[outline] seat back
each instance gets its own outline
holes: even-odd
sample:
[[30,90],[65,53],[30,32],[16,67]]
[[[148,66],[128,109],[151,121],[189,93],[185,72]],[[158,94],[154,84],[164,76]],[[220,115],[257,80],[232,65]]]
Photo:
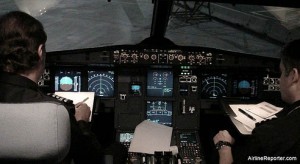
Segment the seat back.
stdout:
[[69,152],[71,135],[69,114],[64,106],[54,102],[39,102],[37,103],[21,103],[17,104],[5,103],[0,103],[0,163],[58,163],[64,159]]

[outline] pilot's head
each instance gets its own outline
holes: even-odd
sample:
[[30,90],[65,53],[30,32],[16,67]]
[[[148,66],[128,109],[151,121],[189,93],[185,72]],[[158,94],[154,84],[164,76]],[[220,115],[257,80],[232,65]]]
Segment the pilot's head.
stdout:
[[0,17],[0,63],[1,71],[12,72],[24,75],[26,75],[33,71],[43,72],[44,67],[45,63],[45,45],[47,37],[42,24],[36,19],[28,14],[20,11],[12,11]]
[[300,100],[300,40],[294,40],[286,45],[283,49],[281,53],[280,72],[281,70],[280,85],[280,89],[282,100],[283,100],[288,103],[292,103],[298,100]]

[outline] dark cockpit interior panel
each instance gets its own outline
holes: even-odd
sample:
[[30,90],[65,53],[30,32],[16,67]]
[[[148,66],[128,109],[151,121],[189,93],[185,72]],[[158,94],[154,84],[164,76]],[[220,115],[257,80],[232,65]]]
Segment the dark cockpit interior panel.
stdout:
[[[105,142],[119,141],[129,148],[136,126],[143,121],[147,120],[172,127],[174,131],[172,142],[179,147],[179,153],[186,163],[196,163],[205,159],[205,150],[201,141],[203,132],[208,126],[205,121],[213,113],[225,114],[220,110],[219,99],[235,99],[241,101],[264,100],[273,99],[279,92],[279,74],[278,70],[279,60],[277,59],[202,47],[183,47],[179,46],[166,48],[135,45],[125,45],[100,48],[53,52],[47,53],[46,70],[39,84],[41,89],[47,92],[95,92],[94,108],[92,114],[93,131],[100,136],[106,133],[106,137],[99,137],[100,141]],[[137,154],[132,153],[128,156],[136,159]],[[189,150],[193,153],[185,154]]]
[[[145,120],[173,128],[170,146],[177,146],[178,150],[176,158],[184,164],[215,164],[219,163],[213,138],[218,131],[226,129],[236,140],[244,137],[240,130],[232,119],[234,113],[228,104],[251,104],[265,101],[278,106],[282,106],[279,82],[280,72],[279,68],[280,58],[279,54],[281,49],[286,43],[300,37],[299,9],[300,5],[291,1],[275,0],[199,0],[109,0],[105,1],[93,0],[86,1],[54,0],[50,2],[22,0],[17,1],[1,0],[0,13],[4,15],[7,11],[18,10],[24,11],[38,19],[42,23],[47,34],[47,41],[45,45],[47,52],[45,70],[38,84],[41,91],[64,102],[70,103],[72,100],[58,95],[58,92],[73,92],[69,95],[92,91],[94,95],[91,116],[90,127],[103,147],[107,147],[112,143],[119,142],[129,149],[137,126]],[[156,163],[152,160],[153,155],[133,152],[128,152],[127,164]],[[169,152],[157,152],[154,156],[157,160],[163,156],[171,159]]]

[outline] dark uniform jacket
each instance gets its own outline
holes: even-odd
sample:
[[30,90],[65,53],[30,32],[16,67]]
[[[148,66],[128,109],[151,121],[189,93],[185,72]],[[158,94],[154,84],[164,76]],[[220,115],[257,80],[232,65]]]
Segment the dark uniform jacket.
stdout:
[[71,125],[71,146],[69,156],[73,159],[75,163],[101,163],[103,151],[95,135],[90,131],[88,122],[82,121],[77,122],[74,116],[74,104],[67,104],[63,103],[55,98],[46,95],[39,91],[38,86],[36,83],[25,77],[12,73],[0,72],[0,102],[18,103],[23,102],[33,102],[54,101],[62,103],[67,109],[70,115]]
[[300,163],[300,101],[298,101],[285,108],[277,114],[277,118],[257,124],[251,135],[243,143],[235,144],[233,148],[233,153],[234,163],[242,164],[247,163]]

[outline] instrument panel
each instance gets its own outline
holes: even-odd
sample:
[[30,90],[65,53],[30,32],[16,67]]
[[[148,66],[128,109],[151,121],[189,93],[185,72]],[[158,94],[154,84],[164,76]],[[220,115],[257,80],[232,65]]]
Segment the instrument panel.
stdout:
[[[117,50],[113,51],[113,62],[116,63],[121,64],[121,63],[125,64],[132,63],[147,63],[147,61],[151,63],[152,64],[183,64],[187,63],[189,65],[212,65],[213,63],[213,55],[209,50],[200,52],[195,51],[191,52],[185,52],[181,50],[175,49],[170,50],[156,49],[142,49],[138,50],[120,49],[121,50]],[[218,54],[221,55],[223,54]]]
[[[48,53],[46,62],[48,66],[43,77],[39,83],[41,87],[49,92],[62,91],[94,91],[97,97],[115,99],[129,95],[139,97],[148,98],[165,97],[162,99],[176,99],[193,94],[200,100],[209,99],[215,99],[226,97],[256,98],[260,96],[260,91],[279,91],[277,68],[280,60],[276,59],[215,49],[202,47],[186,47],[180,46],[168,48],[159,48],[130,45],[119,46],[78,50],[55,52]],[[126,86],[125,90],[120,88],[118,83],[124,82]],[[122,72],[123,68],[128,72]],[[52,82],[55,78],[55,84]]]
[[[134,73],[125,75],[119,73],[118,67],[99,67],[98,70],[91,69],[87,66],[69,66],[64,67],[56,68],[53,74],[50,68],[45,70],[46,75],[47,75],[45,79],[40,79],[39,85],[41,88],[46,87],[53,92],[61,91],[72,92],[88,91],[95,92],[95,95],[104,98],[115,98],[118,85],[118,76],[127,76],[128,80],[128,94],[139,96],[144,95],[148,97],[163,97],[168,98],[176,97],[176,91],[179,90],[179,95],[187,95],[191,92],[196,92],[198,93],[197,97],[204,99],[214,99],[222,97],[234,97],[255,98],[259,96],[259,91],[279,91],[279,78],[271,77],[266,73],[268,72],[252,74],[248,71],[246,76],[229,69],[225,71],[221,70],[222,73],[218,73],[207,71],[203,71],[196,67],[191,67],[188,71],[195,72],[192,74],[185,73],[186,69],[181,69],[181,67],[173,66],[157,68],[161,66],[139,66],[139,68],[133,68],[124,66],[123,68]],[[146,80],[137,80],[129,79],[133,76],[135,76],[135,69],[139,69],[140,74],[137,78]]]
[[[182,128],[195,129],[199,128],[199,120],[197,118],[203,110],[208,110],[217,103],[220,98],[232,97],[243,99],[254,99],[261,98],[263,94],[267,95],[279,91],[278,75],[277,71],[279,60],[264,57],[260,57],[208,48],[190,47],[180,47],[165,49],[131,46],[119,46],[115,47],[108,47],[100,49],[90,49],[75,51],[53,52],[47,55],[47,67],[44,78],[39,83],[42,88],[49,92],[64,91],[73,92],[88,91],[95,92],[95,103],[100,103],[95,107],[100,106],[109,108],[109,110],[113,109],[115,113],[115,118],[114,125],[116,129],[133,129],[138,123],[147,118],[159,122],[163,118],[157,119],[151,117],[163,117],[158,114],[170,117],[163,124],[171,125],[175,128],[181,129]],[[189,117],[191,120],[188,124],[184,120]],[[168,109],[160,104],[167,104]],[[99,112],[98,108],[93,110],[97,112]],[[152,104],[153,110],[149,110]]]
[[[129,148],[135,127],[144,120],[148,120],[171,127],[176,131],[175,138],[175,143],[179,148],[179,153],[183,158],[183,163],[201,163],[203,156],[198,132],[201,127],[200,120],[202,114],[216,109],[221,98],[235,98],[246,100],[269,98],[279,92],[279,72],[278,68],[279,60],[270,58],[249,55],[214,49],[197,47],[191,47],[159,48],[131,46],[127,45],[74,51],[52,52],[48,53],[45,72],[39,82],[40,88],[46,92],[53,93],[57,91],[74,92],[95,92],[94,108],[92,113],[95,126],[103,127],[105,125],[111,124],[116,132],[111,138],[115,138]],[[129,154],[130,157],[136,158],[136,154]]]

